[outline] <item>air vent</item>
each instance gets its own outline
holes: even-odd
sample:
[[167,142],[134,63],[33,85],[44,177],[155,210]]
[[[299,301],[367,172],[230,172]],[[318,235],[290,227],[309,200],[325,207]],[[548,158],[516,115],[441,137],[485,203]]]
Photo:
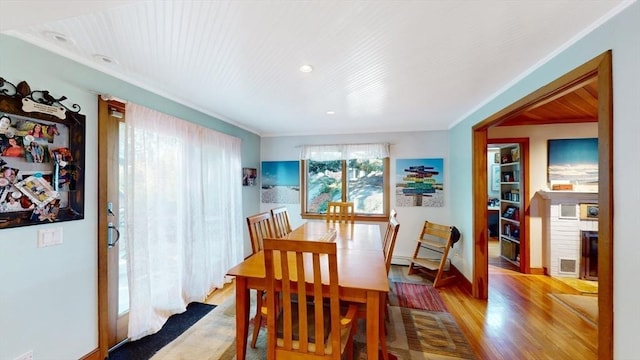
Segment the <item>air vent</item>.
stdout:
[[577,263],[576,259],[573,259],[559,258],[559,273],[570,274],[577,274]]

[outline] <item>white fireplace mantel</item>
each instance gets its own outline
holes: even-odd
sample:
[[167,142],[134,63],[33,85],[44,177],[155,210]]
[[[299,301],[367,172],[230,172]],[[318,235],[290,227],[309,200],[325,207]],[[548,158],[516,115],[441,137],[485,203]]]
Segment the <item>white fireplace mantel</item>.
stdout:
[[535,193],[546,200],[551,200],[559,198],[570,200],[569,199],[581,200],[597,201],[598,196],[598,192],[587,192],[571,191],[549,190],[540,190]]
[[[535,193],[542,199],[541,206],[543,232],[542,247],[542,256],[543,266],[548,275],[556,277],[579,277],[581,262],[581,244],[580,231],[597,231],[598,227],[597,219],[586,219],[580,216],[580,204],[598,204],[598,192],[592,192],[541,190]],[[565,213],[560,209],[569,210]]]

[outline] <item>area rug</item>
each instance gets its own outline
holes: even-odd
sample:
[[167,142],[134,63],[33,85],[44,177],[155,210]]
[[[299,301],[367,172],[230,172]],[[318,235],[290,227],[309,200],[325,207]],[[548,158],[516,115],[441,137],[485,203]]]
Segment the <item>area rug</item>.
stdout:
[[389,304],[391,305],[414,309],[442,312],[447,312],[447,309],[442,299],[432,285],[424,284],[418,284],[398,282],[391,282],[392,289],[389,298]]
[[583,294],[598,294],[598,281],[593,281],[575,278],[571,278],[557,277],[558,280],[561,281],[576,290]]
[[186,311],[182,313],[170,316],[167,321],[157,333],[146,336],[138,340],[127,343],[110,352],[109,356],[109,360],[145,360],[149,359],[158,351],[175,339],[204,316],[213,310],[217,306],[208,304],[194,302],[187,305]]
[[595,326],[598,324],[598,297],[591,295],[558,294],[549,294],[550,297],[555,300],[564,305],[585,320]]
[[[439,312],[406,308],[397,306],[389,306],[390,319],[387,323],[387,344],[389,352],[398,359],[408,360],[417,359],[475,359],[473,352],[465,337],[450,314],[446,312]],[[235,298],[230,298],[168,345],[156,353],[152,360],[189,360],[193,359],[204,360],[229,360],[236,359],[235,338]],[[365,321],[361,318],[354,341],[355,360],[367,360],[365,337]],[[266,339],[266,332],[261,329],[255,350],[247,346],[247,360],[261,360],[265,359]],[[253,331],[250,325],[249,334]],[[250,308],[255,308],[253,302]]]

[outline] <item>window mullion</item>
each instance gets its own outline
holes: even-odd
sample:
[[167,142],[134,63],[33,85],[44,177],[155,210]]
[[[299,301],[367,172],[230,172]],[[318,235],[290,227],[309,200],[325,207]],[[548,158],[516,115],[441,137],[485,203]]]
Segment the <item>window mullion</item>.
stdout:
[[347,189],[348,181],[348,160],[342,160],[342,201],[344,202],[348,201],[348,187]]

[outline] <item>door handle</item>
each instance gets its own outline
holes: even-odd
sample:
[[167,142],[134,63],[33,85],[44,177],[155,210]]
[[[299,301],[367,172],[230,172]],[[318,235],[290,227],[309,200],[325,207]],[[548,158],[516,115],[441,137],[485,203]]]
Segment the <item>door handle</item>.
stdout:
[[[120,236],[119,230],[117,228],[112,222],[109,222],[107,231],[108,233],[108,239],[107,237],[108,243],[107,241],[108,248],[113,248],[118,243]],[[114,233],[115,231],[116,236],[114,241],[113,231]]]

